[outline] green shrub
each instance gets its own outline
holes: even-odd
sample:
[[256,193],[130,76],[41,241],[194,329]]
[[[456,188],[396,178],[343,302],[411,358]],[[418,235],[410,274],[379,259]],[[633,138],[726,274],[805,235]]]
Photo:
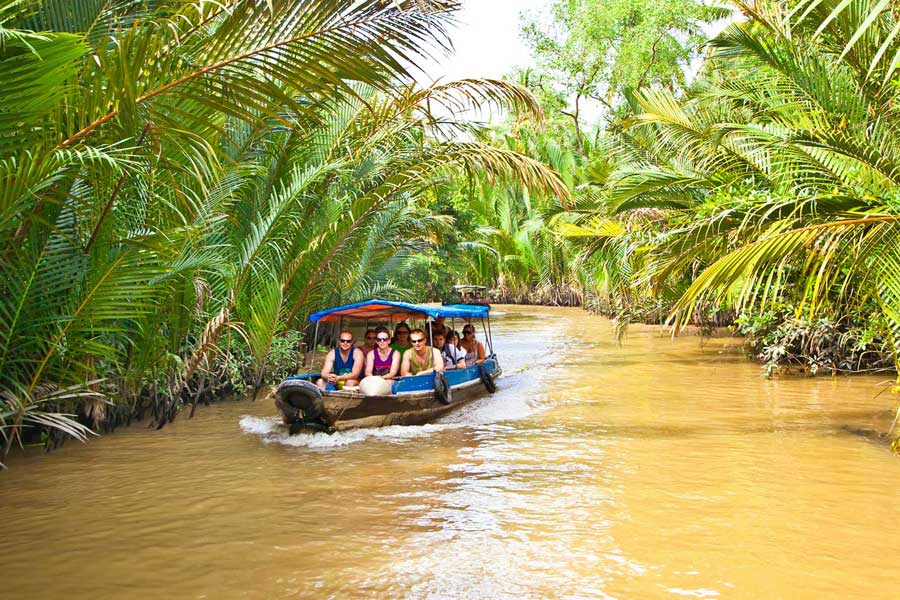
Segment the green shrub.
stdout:
[[867,317],[860,313],[839,317],[823,316],[812,319],[804,315],[798,316],[792,306],[784,305],[779,307],[756,313],[745,313],[735,320],[735,330],[744,336],[748,351],[765,363],[767,373],[772,374],[787,366],[801,366],[813,375],[823,371],[828,373],[890,370],[894,367],[889,340],[881,334],[883,324],[875,317]]

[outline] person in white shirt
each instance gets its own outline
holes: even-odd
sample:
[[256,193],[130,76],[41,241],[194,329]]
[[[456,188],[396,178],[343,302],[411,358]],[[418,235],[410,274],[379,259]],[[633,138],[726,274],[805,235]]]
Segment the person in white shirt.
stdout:
[[452,344],[446,343],[446,334],[442,332],[433,332],[434,343],[434,347],[439,350],[444,361],[445,369],[465,368],[465,353]]

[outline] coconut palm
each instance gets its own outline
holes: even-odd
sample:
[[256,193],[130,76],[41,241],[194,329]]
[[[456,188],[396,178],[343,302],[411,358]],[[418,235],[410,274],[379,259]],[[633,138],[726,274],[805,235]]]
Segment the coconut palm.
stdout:
[[[858,28],[867,11],[818,24],[781,11],[776,3],[743,6],[749,21],[731,26],[712,43],[715,72],[686,104],[680,105],[661,94],[645,93],[642,98],[644,113],[634,120],[655,127],[662,146],[671,151],[668,168],[640,176],[634,168],[621,176],[618,190],[626,202],[640,196],[667,195],[696,211],[712,197],[720,197],[706,218],[685,227],[662,246],[659,274],[669,273],[676,263],[709,265],[675,306],[677,323],[683,323],[703,298],[729,298],[738,307],[773,301],[787,292],[812,312],[822,306],[856,307],[871,297],[878,298],[888,318],[896,301],[896,211],[893,199],[897,174],[895,92],[867,80],[868,58],[883,44],[878,37],[857,42],[853,52],[842,55],[832,50],[845,43],[847,30]],[[820,43],[808,43],[816,34]]]
[[331,0],[188,2],[31,0],[0,6],[1,60],[5,84],[0,92],[0,350],[0,427],[7,451],[29,425],[56,427],[82,437],[88,431],[63,415],[76,409],[102,422],[110,397],[122,398],[126,412],[141,414],[148,397],[160,425],[172,418],[191,385],[228,360],[234,339],[248,346],[256,379],[261,380],[274,337],[286,327],[299,327],[311,307],[344,289],[391,287],[380,266],[403,250],[408,239],[392,239],[393,226],[403,226],[413,238],[441,224],[410,205],[432,180],[451,169],[477,170],[499,180],[514,177],[564,198],[565,187],[543,166],[518,154],[448,137],[448,132],[470,127],[452,116],[455,107],[494,102],[536,113],[531,96],[512,85],[470,80],[421,90],[409,86],[408,70],[419,57],[446,44],[444,25],[456,3],[444,1]]
[[895,65],[897,22],[883,3],[850,3],[813,1],[793,5],[771,1],[736,3],[745,15],[710,42],[707,60],[697,80],[682,98],[664,90],[644,89],[634,94],[634,115],[612,130],[615,140],[612,158],[616,166],[585,216],[566,233],[582,241],[584,264],[619,266],[622,273],[635,272],[614,295],[622,307],[634,302],[633,294],[653,293],[678,327],[705,314],[707,307],[725,306],[754,310],[784,302],[813,314],[876,313],[896,343],[898,328],[896,171],[897,97],[892,81]]

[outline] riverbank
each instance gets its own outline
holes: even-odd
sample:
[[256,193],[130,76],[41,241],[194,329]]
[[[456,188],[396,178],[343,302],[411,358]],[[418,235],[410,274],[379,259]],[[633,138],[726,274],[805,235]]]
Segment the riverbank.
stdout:
[[[797,375],[878,373],[896,375],[897,366],[889,333],[884,323],[870,314],[830,315],[825,310],[812,317],[790,305],[782,304],[764,310],[737,314],[729,310],[716,310],[704,314],[698,313],[693,321],[679,330],[679,335],[699,335],[704,337],[730,335],[743,337],[748,356],[762,363],[768,375]],[[658,326],[670,332],[674,329],[666,325],[671,309],[660,305],[649,307],[635,307],[625,310],[614,310],[596,298],[588,298],[585,304],[585,311],[606,316],[612,320],[619,336],[623,336],[632,322]]]
[[490,291],[488,295],[489,302],[493,304],[505,304],[529,306],[568,307],[581,307],[584,302],[584,294],[580,288],[566,285],[560,286],[541,286],[534,288],[527,288],[515,289],[505,286],[501,286]]

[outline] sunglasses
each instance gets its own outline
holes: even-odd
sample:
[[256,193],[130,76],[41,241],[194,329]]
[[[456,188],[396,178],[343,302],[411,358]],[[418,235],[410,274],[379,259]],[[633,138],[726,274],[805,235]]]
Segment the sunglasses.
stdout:
[[353,339],[339,339],[340,343],[352,343],[353,341]]
[[410,341],[415,344],[422,343],[426,340],[423,338],[419,338],[421,339],[411,339]]
[[396,332],[399,336],[399,334],[409,334],[409,331],[407,330],[399,330]]
[[472,331],[465,331],[464,329],[463,334],[466,335],[473,334],[476,332]]
[[376,337],[372,336],[366,336],[365,340],[376,340]]
[[388,337],[378,337],[374,339],[378,340],[376,341],[383,342],[388,341],[391,339]]

